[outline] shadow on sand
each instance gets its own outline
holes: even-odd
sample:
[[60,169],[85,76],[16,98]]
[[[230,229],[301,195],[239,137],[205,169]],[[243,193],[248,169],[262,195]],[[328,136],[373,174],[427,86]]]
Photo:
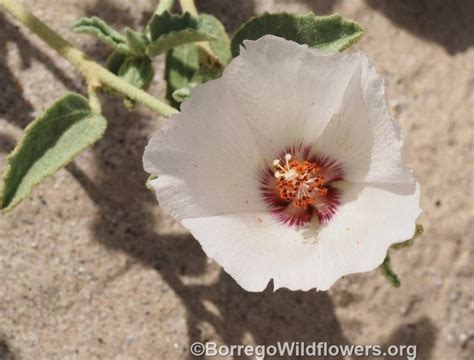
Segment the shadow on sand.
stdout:
[[441,0],[366,0],[367,4],[374,9],[382,13],[398,26],[403,28],[424,39],[438,43],[446,49],[451,54],[465,51],[470,47],[474,45],[474,1],[470,0],[453,0],[449,1]]

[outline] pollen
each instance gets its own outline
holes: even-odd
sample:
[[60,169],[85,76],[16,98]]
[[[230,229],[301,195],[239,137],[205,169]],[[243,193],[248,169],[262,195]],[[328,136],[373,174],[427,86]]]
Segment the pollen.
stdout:
[[274,173],[276,180],[276,187],[281,199],[289,203],[291,202],[294,206],[301,209],[305,209],[310,205],[317,206],[318,201],[318,197],[326,195],[328,190],[324,185],[325,181],[320,172],[321,168],[317,163],[308,161],[303,161],[292,159],[292,155],[288,153],[284,157],[284,161],[277,159],[273,161]]

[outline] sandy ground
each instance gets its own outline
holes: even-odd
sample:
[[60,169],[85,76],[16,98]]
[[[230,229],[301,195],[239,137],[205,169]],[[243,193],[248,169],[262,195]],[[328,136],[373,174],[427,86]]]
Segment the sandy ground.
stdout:
[[[392,289],[378,272],[350,276],[339,281],[329,292],[245,292],[214,263],[206,258],[198,243],[158,207],[152,194],[145,189],[141,158],[145,142],[159,125],[152,113],[143,108],[127,113],[118,101],[106,100],[105,113],[110,125],[104,139],[76,159],[74,163],[43,183],[32,196],[13,212],[0,218],[0,359],[189,359],[189,345],[195,341],[216,341],[220,344],[273,344],[278,341],[327,341],[333,344],[417,344],[419,359],[474,359],[473,177],[474,4],[473,0],[376,1],[246,1],[203,0],[198,2],[200,10],[219,16],[232,32],[241,21],[267,10],[328,13],[336,11],[363,24],[368,33],[356,47],[365,51],[374,61],[379,72],[386,78],[392,111],[401,124],[406,140],[406,158],[422,185],[424,236],[410,249],[393,254],[393,264],[403,281],[401,289]],[[0,163],[22,135],[22,128],[67,89],[83,91],[83,83],[71,67],[15,21],[0,12]],[[89,36],[73,34],[68,27],[81,15],[99,15],[118,28],[128,25],[143,27],[154,6],[153,1],[143,0],[126,1],[32,0],[23,1],[33,12],[94,57],[103,61],[108,51]],[[163,95],[164,83],[158,75],[152,90],[157,95]]]

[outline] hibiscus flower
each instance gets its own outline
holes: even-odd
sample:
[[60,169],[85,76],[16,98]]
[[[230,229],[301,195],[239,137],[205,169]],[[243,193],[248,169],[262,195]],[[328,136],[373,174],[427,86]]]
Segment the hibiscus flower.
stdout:
[[325,53],[275,36],[267,35],[255,41],[245,41],[240,53],[226,68],[221,78],[208,82],[193,89],[190,99],[182,104],[182,112],[172,116],[145,149],[144,165],[147,172],[158,177],[150,181],[161,206],[189,230],[201,244],[205,252],[218,263],[247,291],[262,291],[272,279],[275,288],[327,290],[340,277],[348,274],[373,270],[382,263],[390,246],[411,237],[415,228],[415,221],[421,211],[419,206],[420,190],[410,171],[404,164],[401,153],[402,141],[399,129],[389,114],[383,81],[363,53]]

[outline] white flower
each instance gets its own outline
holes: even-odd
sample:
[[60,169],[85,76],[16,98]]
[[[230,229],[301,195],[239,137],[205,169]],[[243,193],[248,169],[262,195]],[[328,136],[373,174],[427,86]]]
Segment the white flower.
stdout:
[[387,106],[383,81],[362,53],[327,54],[275,36],[266,36],[254,41],[246,41],[240,53],[225,70],[221,78],[196,87],[192,92],[191,98],[183,104],[181,113],[173,116],[151,140],[145,151],[144,164],[146,171],[159,177],[151,182],[161,206],[186,227],[201,244],[205,252],[219,263],[247,291],[262,291],[272,278],[275,288],[327,290],[342,275],[372,270],[381,264],[391,244],[411,238],[419,213],[419,187],[404,164],[401,155],[402,140],[399,129],[390,116]]

